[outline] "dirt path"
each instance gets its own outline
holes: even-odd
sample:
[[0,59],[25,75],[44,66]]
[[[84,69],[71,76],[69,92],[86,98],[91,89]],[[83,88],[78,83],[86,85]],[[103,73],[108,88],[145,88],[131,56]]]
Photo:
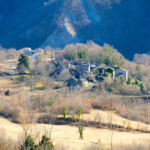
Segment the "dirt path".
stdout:
[[[108,146],[109,146],[110,136],[111,138],[112,132],[113,134],[113,144],[115,145],[124,144],[128,144],[133,142],[144,143],[150,140],[150,134],[140,133],[119,132],[115,131],[111,131],[106,129],[102,129],[90,128],[86,127],[84,130],[84,138],[85,139],[81,140],[79,138],[78,128],[76,127],[67,126],[59,125],[51,126],[53,125],[35,124],[36,125],[32,126],[32,132],[34,137],[42,135],[44,132],[48,132],[47,133],[51,131],[51,137],[54,142],[54,144],[58,143],[62,143],[68,147],[69,145],[70,150],[81,150],[91,145],[92,144],[96,145],[98,143],[98,139],[102,140],[101,141],[101,144]],[[20,134],[21,136],[22,128],[19,124],[17,124],[13,123],[4,118],[1,117],[0,120],[0,127],[4,129],[6,132],[7,136],[17,141],[19,136]]]

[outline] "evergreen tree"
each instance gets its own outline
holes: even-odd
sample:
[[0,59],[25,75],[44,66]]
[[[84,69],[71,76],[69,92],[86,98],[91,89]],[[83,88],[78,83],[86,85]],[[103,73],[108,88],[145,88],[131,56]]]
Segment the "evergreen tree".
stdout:
[[67,108],[64,104],[63,110],[63,114],[65,120],[67,113]]
[[77,57],[77,53],[73,51],[72,50],[71,58],[72,60],[76,60]]
[[23,52],[20,56],[19,60],[18,61],[18,71],[22,65],[25,66],[26,69],[29,69],[29,57],[24,53]]
[[35,145],[34,139],[30,136],[32,135],[30,135],[26,138],[25,143],[24,145],[21,145],[21,150],[27,149],[32,150],[34,150],[34,143]]
[[139,65],[136,66],[137,76],[138,80],[141,80],[141,75],[140,74],[141,70],[141,66]]
[[78,114],[79,120],[81,116],[81,108],[79,108],[77,112]]
[[78,126],[80,138],[83,139],[83,135],[84,125],[79,124]]
[[44,150],[53,150],[54,146],[52,142],[51,143],[50,138],[45,135],[43,135],[42,138],[41,142],[39,143],[39,147],[43,149]]

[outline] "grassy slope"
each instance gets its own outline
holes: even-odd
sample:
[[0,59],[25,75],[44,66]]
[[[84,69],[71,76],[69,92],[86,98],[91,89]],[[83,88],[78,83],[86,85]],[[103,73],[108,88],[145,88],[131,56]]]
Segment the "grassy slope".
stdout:
[[12,74],[12,71],[9,69],[5,67],[1,66],[0,67],[0,76],[7,76]]

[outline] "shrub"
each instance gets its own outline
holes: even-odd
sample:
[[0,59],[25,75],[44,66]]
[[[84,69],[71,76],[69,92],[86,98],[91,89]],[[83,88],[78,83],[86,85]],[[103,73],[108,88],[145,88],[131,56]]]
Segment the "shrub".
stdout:
[[8,102],[6,103],[5,103],[1,105],[0,114],[6,117],[6,118],[11,117],[12,117],[13,121],[16,121],[19,117],[20,111],[21,109],[19,107],[13,106]]
[[131,78],[129,76],[127,83],[127,84],[131,84]]
[[90,82],[93,82],[93,77],[89,76],[88,78],[87,76],[87,80]]
[[120,90],[120,92],[124,95],[141,95],[140,88],[138,85],[126,85],[128,86],[123,86]]
[[93,89],[97,89],[98,87],[98,85],[96,85],[92,86]]
[[91,101],[85,98],[80,97],[76,96],[78,97],[69,97],[68,99],[66,98],[61,98],[61,97],[55,102],[54,102],[50,108],[50,112],[54,114],[63,114],[63,110],[64,104],[67,108],[67,114],[70,115],[76,115],[79,108],[81,108],[82,112],[83,113],[88,112],[88,110],[92,108],[92,106],[90,102]]
[[138,85],[139,85],[139,83],[137,79],[135,79],[135,84]]
[[107,75],[108,73],[111,78],[113,75],[113,69],[112,68],[108,68],[106,69]]
[[144,86],[142,82],[139,86],[140,86],[140,90],[143,94],[144,92]]
[[98,76],[99,74],[99,70],[97,68],[96,72]]
[[117,79],[114,79],[114,84],[113,82],[114,88],[117,88],[119,84],[118,83]]
[[7,135],[5,130],[1,128],[0,129],[0,150],[15,150],[15,145],[14,147],[15,143],[13,143],[13,140],[9,139]]
[[103,77],[99,77],[99,79],[100,81],[104,81],[106,79]]
[[120,80],[121,86],[122,86],[124,82],[124,79],[121,75]]

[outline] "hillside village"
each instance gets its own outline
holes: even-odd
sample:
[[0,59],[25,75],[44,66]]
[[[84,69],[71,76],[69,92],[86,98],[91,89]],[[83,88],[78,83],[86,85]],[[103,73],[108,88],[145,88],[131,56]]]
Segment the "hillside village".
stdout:
[[[109,147],[109,143],[104,140],[105,136],[106,130],[113,132],[117,135],[120,134],[119,139],[120,142],[123,132],[127,135],[127,140],[130,136],[130,131],[135,142],[134,136],[138,133],[141,135],[145,134],[149,135],[150,131],[146,125],[150,123],[149,100],[150,89],[147,80],[148,74],[148,68],[127,60],[113,48],[107,45],[103,47],[97,46],[93,51],[93,46],[81,45],[70,45],[63,50],[55,49],[48,47],[44,49],[38,48],[33,50],[27,47],[20,50],[16,50],[14,49],[1,51],[1,56],[0,72],[9,72],[0,77],[0,106],[1,104],[0,115],[6,117],[6,119],[0,117],[0,122],[6,122],[5,129],[8,130],[7,125],[8,119],[14,122],[13,125],[17,129],[16,137],[20,133],[20,129],[31,124],[35,125],[38,129],[42,126],[51,128],[52,132],[51,141],[54,142],[54,146],[57,147],[56,141],[57,143],[61,138],[64,145],[70,144],[70,149],[74,148],[76,143],[78,143],[78,147],[74,149],[84,149],[87,145],[91,146],[93,141],[97,147],[104,145]],[[119,146],[115,139],[112,147]],[[25,134],[22,140],[23,141],[29,137]],[[32,137],[36,140],[35,136],[31,133]],[[87,130],[90,133],[88,138]],[[108,139],[111,136],[107,134]],[[144,127],[140,126],[144,123]],[[83,131],[81,135],[80,129]],[[58,137],[58,132],[61,134]],[[138,124],[140,120],[142,123]],[[74,137],[76,142],[74,144]],[[94,133],[100,133],[97,135]],[[53,125],[55,129],[53,130]]]
[[[65,81],[67,87],[71,87],[76,89],[85,88],[89,86],[91,87],[92,86],[95,84],[97,84],[104,81],[107,77],[111,77],[113,79],[117,78],[122,76],[124,79],[124,81],[128,81],[128,70],[126,70],[118,66],[119,67],[109,67],[111,66],[100,67],[94,64],[89,63],[85,61],[81,61],[81,62],[73,60],[74,61],[70,61],[63,58],[61,60],[63,53],[62,51],[51,52],[51,56],[48,58],[44,58],[44,54],[43,49],[39,48],[35,49],[34,51],[29,48],[25,48],[21,50],[27,55],[31,57],[31,59],[35,59],[40,56],[42,56],[44,62],[45,61],[46,61],[54,65],[55,68],[51,76],[54,76],[56,82],[57,81]],[[59,58],[59,60],[57,59],[54,58]]]
[[1,8],[0,13],[0,150],[150,150],[150,49],[149,51],[150,43],[150,1],[133,0],[28,0],[0,0],[0,4]]

